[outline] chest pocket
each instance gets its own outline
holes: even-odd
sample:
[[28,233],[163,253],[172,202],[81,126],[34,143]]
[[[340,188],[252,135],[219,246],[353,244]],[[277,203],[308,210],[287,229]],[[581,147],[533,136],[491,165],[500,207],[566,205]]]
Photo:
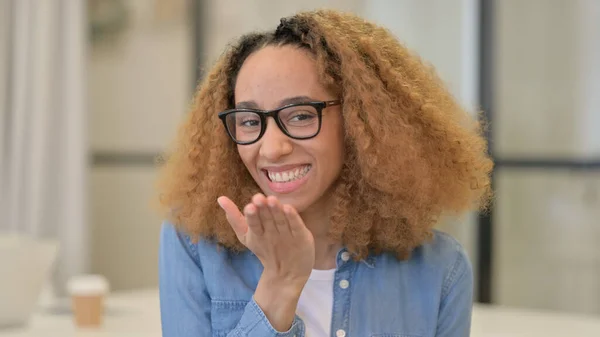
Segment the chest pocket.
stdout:
[[213,334],[213,336],[220,337],[226,336],[231,330],[233,330],[240,320],[244,311],[248,301],[239,300],[235,301],[227,300],[211,300],[211,323]]

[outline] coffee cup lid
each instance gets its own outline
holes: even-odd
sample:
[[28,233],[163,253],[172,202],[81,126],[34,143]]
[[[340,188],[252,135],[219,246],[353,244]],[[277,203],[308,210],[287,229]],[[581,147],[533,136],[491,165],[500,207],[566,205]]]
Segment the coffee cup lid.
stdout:
[[93,275],[81,275],[73,277],[68,281],[67,288],[68,292],[72,295],[86,295],[90,296],[95,295],[103,295],[109,292],[109,285],[108,281],[104,276],[100,275]]

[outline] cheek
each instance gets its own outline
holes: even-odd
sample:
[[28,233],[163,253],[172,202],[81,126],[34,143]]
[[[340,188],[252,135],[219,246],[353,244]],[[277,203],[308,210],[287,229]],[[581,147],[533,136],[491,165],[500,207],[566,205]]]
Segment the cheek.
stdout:
[[341,170],[345,155],[344,139],[343,128],[337,126],[336,124],[335,128],[328,129],[324,136],[326,136],[321,143],[321,160],[326,165],[325,167],[329,175],[337,177]]
[[343,162],[345,155],[345,139],[344,132],[343,121],[340,117],[333,127],[329,141],[332,146],[330,146],[331,150],[331,158],[335,158],[339,162],[337,166],[341,166]]
[[253,172],[252,168],[255,167],[254,162],[255,162],[253,153],[252,149],[248,146],[242,146],[238,145],[237,148],[240,158],[246,167],[251,173]]

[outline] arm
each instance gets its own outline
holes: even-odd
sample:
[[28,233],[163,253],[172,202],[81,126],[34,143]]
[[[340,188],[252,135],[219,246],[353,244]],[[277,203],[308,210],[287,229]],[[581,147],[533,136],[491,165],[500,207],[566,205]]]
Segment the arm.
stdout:
[[[159,281],[162,331],[164,337],[205,337],[212,336],[211,321],[211,300],[204,281],[205,280],[196,248],[190,241],[188,237],[180,233],[171,224],[164,224],[161,231],[161,238],[159,258]],[[304,337],[304,324],[296,317],[288,331],[282,333],[275,330],[269,322],[264,313],[253,298],[248,304],[237,326],[227,336],[265,336],[284,337],[291,336]]]
[[446,278],[444,284],[442,291],[442,299],[438,319],[436,337],[465,337],[470,335],[473,294],[473,276],[472,267],[464,251],[461,247],[458,252],[457,257]]

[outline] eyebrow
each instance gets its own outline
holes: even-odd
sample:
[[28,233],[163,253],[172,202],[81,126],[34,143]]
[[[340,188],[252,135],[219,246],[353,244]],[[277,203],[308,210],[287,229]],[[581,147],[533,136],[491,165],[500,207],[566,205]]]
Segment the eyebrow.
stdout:
[[[312,102],[316,100],[308,96],[300,95],[302,96],[297,96],[286,98],[282,100],[279,102],[279,106],[285,106],[285,105],[301,103]],[[254,101],[243,101],[236,104],[236,108],[258,109],[258,104]]]

